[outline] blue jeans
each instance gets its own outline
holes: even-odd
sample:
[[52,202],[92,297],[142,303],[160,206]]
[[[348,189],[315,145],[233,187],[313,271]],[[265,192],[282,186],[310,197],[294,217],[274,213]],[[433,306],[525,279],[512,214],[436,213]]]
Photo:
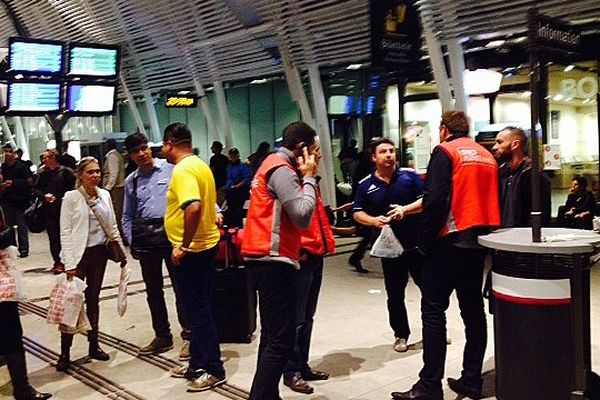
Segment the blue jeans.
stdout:
[[182,259],[180,265],[174,267],[174,275],[188,320],[191,333],[190,349],[191,357],[189,365],[191,369],[203,369],[210,374],[219,377],[225,376],[225,372],[221,358],[218,335],[212,312],[212,271],[217,248],[216,246],[208,250],[195,253],[189,251]]
[[290,379],[294,376],[302,377],[302,373],[309,370],[308,362],[313,323],[322,281],[323,273],[323,257],[315,255],[308,254],[307,260],[300,262],[301,266],[300,270],[294,271],[296,300],[295,324],[296,330],[294,349],[289,358],[284,370],[284,378]]

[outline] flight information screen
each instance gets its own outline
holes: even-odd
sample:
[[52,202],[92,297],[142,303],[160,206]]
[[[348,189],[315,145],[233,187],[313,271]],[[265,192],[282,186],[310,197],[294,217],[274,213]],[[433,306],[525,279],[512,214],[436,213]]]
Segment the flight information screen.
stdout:
[[23,41],[15,39],[10,41],[9,54],[9,69],[15,72],[45,73],[58,74],[62,72],[63,46],[60,44],[56,44],[39,42]]
[[94,85],[68,85],[67,102],[67,109],[72,112],[87,113],[112,113],[114,109],[115,94],[116,86]]
[[61,88],[59,83],[17,83],[8,83],[8,112],[38,112],[43,113],[58,112],[60,109]]
[[114,48],[107,48],[85,47],[74,46],[70,48],[69,69],[69,74],[75,75],[104,76],[114,76],[117,74],[118,62],[118,51]]

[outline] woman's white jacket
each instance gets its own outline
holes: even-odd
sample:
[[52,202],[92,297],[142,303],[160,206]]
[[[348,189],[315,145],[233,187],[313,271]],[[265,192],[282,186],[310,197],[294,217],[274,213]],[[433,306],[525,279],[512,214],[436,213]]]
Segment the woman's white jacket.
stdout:
[[[65,193],[62,203],[60,215],[61,259],[64,264],[66,269],[71,269],[76,268],[84,253],[88,239],[89,229],[89,217],[91,210],[81,192],[76,189]],[[104,204],[110,215],[108,225],[111,230],[111,236],[118,239],[119,243],[123,247],[121,238],[118,229],[114,210],[109,192],[101,188],[97,188],[97,193],[99,198]]]

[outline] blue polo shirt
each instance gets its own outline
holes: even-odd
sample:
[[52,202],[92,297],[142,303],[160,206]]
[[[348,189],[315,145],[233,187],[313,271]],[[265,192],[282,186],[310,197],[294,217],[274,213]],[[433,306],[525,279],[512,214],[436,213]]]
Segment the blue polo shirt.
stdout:
[[[373,173],[369,175],[359,182],[354,201],[353,211],[363,211],[372,216],[387,215],[390,204],[408,205],[423,196],[423,183],[415,171],[409,168],[397,168],[389,184],[381,180]],[[417,245],[420,216],[418,214],[405,217],[399,221],[394,221],[390,224],[396,236],[400,241],[405,249],[415,248]]]

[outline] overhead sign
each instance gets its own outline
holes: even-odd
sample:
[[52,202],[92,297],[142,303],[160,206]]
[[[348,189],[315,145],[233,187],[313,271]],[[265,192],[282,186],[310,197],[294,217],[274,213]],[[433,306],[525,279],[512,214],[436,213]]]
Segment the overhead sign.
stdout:
[[197,107],[197,96],[187,95],[171,94],[166,96],[165,105],[168,108],[192,108]]
[[530,11],[529,16],[529,30],[528,34],[530,43],[533,46],[551,52],[574,53],[579,52],[581,43],[581,30],[573,26],[568,23],[556,18],[552,18],[539,14],[535,11]]
[[372,64],[376,66],[385,66],[401,72],[415,72],[420,70],[421,25],[414,1],[408,0],[371,0],[371,26],[372,48]]

